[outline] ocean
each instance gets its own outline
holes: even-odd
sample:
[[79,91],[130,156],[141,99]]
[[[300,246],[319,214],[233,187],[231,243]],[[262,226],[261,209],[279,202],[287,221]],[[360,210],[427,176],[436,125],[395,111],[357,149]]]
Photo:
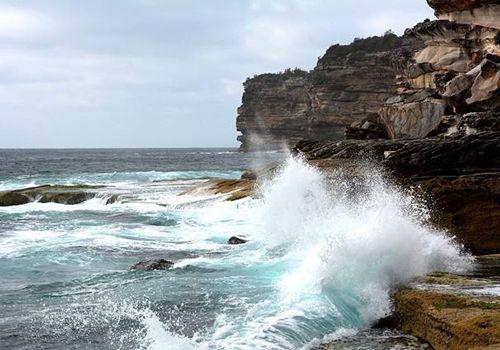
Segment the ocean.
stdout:
[[[75,205],[35,202],[16,206],[0,207],[0,349],[305,349],[317,347],[322,341],[355,336],[391,311],[390,291],[413,278],[435,270],[458,272],[470,269],[471,260],[447,234],[426,224],[427,208],[410,194],[388,183],[374,170],[364,178],[360,193],[353,194],[352,185],[344,176],[325,176],[302,160],[283,153],[240,153],[233,149],[107,149],[69,150],[0,150],[0,192],[47,184],[99,186],[99,196]],[[220,194],[177,195],[212,178],[238,179],[245,170],[270,163],[280,165],[275,178],[259,183],[256,197],[229,202]],[[132,271],[130,267],[141,261],[162,258],[175,262],[171,269],[159,271]],[[247,237],[249,243],[230,246],[226,241],[233,235]],[[352,348],[361,349],[374,340],[367,340],[359,347],[360,336]],[[108,199],[114,195],[118,199],[109,205]],[[385,349],[383,343],[368,348]]]

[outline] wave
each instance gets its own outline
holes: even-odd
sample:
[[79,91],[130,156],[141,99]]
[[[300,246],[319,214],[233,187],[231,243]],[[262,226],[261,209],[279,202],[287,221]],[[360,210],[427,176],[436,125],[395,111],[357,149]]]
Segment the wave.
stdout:
[[[50,259],[43,255],[47,266],[63,259],[83,259],[72,263],[80,270],[94,257],[99,263],[88,273],[101,273],[106,270],[117,289],[96,289],[95,300],[73,299],[81,306],[54,311],[46,328],[58,330],[77,329],[85,336],[88,329],[95,326],[97,332],[107,332],[115,348],[129,348],[160,349],[294,349],[307,348],[323,340],[354,334],[391,311],[390,292],[413,278],[436,270],[462,272],[471,268],[473,259],[446,233],[427,224],[428,210],[409,193],[389,184],[375,169],[355,181],[340,172],[327,176],[298,158],[290,158],[273,179],[260,186],[261,198],[234,202],[212,201],[167,207],[152,203],[119,203],[105,205],[95,200],[72,206],[32,203],[10,210],[14,215],[35,215],[38,209],[51,220],[52,214],[64,220],[67,210],[99,212],[100,226],[84,226],[75,220],[76,226],[66,232],[67,224],[58,230],[11,231],[0,252],[3,257],[41,257],[44,250],[54,255]],[[134,259],[159,255],[170,251],[190,252],[194,254],[176,259],[173,271],[159,272],[151,279],[134,282],[138,275],[125,272]],[[249,238],[249,243],[236,246],[225,245],[228,237],[241,234]],[[136,305],[143,298],[154,300],[159,305]],[[81,220],[89,220],[95,217],[77,216]],[[101,252],[114,251],[109,257]]]

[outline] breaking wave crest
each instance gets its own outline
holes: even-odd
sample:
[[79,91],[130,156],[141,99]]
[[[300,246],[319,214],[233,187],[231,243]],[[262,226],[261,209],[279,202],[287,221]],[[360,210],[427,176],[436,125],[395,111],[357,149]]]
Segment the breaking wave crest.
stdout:
[[463,272],[471,267],[472,257],[462,252],[462,247],[453,241],[451,237],[427,224],[428,213],[425,207],[410,194],[387,183],[379,172],[373,170],[354,181],[352,175],[339,172],[327,176],[298,158],[290,158],[274,179],[261,186],[262,198],[250,204],[252,216],[249,222],[252,242],[243,250],[233,269],[242,269],[256,275],[258,279],[269,281],[269,289],[255,292],[261,293],[256,302],[246,305],[246,311],[240,315],[229,317],[222,313],[217,317],[211,334],[196,345],[217,349],[297,349],[315,344],[327,334],[347,329],[363,328],[391,311],[390,293],[395,288],[417,277],[435,270],[455,272]]

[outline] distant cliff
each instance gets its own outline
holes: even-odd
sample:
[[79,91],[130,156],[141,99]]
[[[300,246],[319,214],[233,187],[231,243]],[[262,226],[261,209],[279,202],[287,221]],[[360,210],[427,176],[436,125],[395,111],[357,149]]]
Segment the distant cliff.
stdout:
[[434,21],[427,20],[406,31],[402,38],[388,32],[385,36],[356,40],[349,45],[334,45],[329,48],[312,71],[290,70],[276,74],[261,74],[244,82],[244,92],[236,123],[242,150],[255,150],[276,149],[294,145],[300,140],[337,140],[347,138],[419,138],[427,136],[442,122],[444,116],[471,112],[498,111],[500,104],[499,84],[500,28],[500,6],[498,0],[428,0],[438,19]]
[[343,139],[346,126],[368,115],[377,113],[387,99],[397,93],[397,72],[393,64],[394,56],[409,56],[420,46],[419,41],[413,38],[401,38],[390,32],[383,36],[356,40],[349,45],[332,45],[318,61],[313,71],[287,70],[283,73],[259,75],[249,79],[244,84],[244,92],[241,106],[238,110],[237,129],[242,134],[238,137],[242,150],[278,149],[287,146],[292,146],[298,141],[304,139]]

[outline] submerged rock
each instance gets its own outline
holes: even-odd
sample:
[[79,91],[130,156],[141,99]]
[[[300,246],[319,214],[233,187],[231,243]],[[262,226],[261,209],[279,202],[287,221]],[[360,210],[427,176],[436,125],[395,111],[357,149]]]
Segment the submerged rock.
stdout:
[[136,264],[131,267],[131,270],[136,271],[146,271],[161,270],[165,270],[171,268],[175,264],[171,261],[170,261],[163,259],[155,259],[157,260],[153,260],[143,261]]
[[231,245],[235,245],[247,243],[248,241],[248,240],[235,236],[231,236],[233,237],[230,237],[227,243]]

